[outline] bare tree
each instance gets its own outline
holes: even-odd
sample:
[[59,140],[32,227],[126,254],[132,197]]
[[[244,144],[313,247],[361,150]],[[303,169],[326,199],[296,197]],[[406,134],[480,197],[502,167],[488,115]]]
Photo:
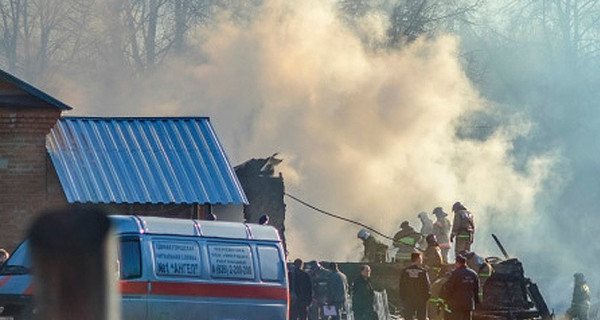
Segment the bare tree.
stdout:
[[476,10],[481,4],[480,0],[402,0],[394,2],[391,14],[391,27],[389,31],[390,41],[392,46],[398,46],[405,42],[411,42],[421,35],[439,31],[451,31],[452,26],[468,20],[469,14]]
[[31,81],[39,80],[48,72],[50,67],[56,66],[62,62],[75,51],[72,45],[77,42],[73,37],[78,37],[71,26],[77,15],[75,14],[80,0],[3,0],[0,5],[1,52],[9,71],[20,74],[27,79]]
[[151,70],[171,52],[183,53],[186,42],[186,36],[189,31],[203,21],[209,16],[210,2],[205,0],[123,0],[122,11],[122,19],[126,36],[124,50],[126,56],[133,64],[138,71]]

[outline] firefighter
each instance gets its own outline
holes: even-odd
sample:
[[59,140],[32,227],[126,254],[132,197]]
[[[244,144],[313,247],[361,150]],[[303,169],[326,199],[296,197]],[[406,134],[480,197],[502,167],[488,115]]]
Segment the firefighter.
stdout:
[[455,246],[455,256],[458,256],[460,252],[464,250],[471,251],[471,246],[473,242],[474,230],[473,214],[469,212],[465,206],[459,202],[453,204],[452,210],[454,213],[454,219],[452,228],[452,232],[450,237],[450,241],[456,239]]
[[428,272],[429,278],[433,280],[437,278],[441,270],[442,265],[443,261],[440,248],[435,235],[434,234],[430,234],[426,237],[426,241],[428,245],[424,253],[423,263]]
[[411,253],[411,265],[403,269],[400,277],[399,286],[400,298],[403,304],[403,310],[402,315],[405,320],[413,320],[415,316],[419,320],[423,320],[427,319],[427,302],[430,296],[430,281],[426,270],[422,267],[423,259],[421,253]]
[[451,246],[450,239],[451,228],[452,228],[450,220],[447,218],[448,214],[440,207],[435,207],[432,213],[436,216],[436,220],[433,224],[433,234],[435,235],[441,250],[441,254],[444,262],[446,265],[449,261],[448,256]]
[[364,254],[362,260],[363,262],[382,263],[387,261],[387,254],[388,246],[382,243],[373,237],[367,230],[363,228],[359,231],[357,236],[363,241],[364,249]]
[[589,316],[589,312],[591,301],[590,290],[582,273],[574,273],[574,288],[571,306],[566,313],[568,319],[588,320]]
[[396,255],[396,261],[399,262],[405,263],[409,262],[411,258],[411,254],[418,252],[416,249],[416,245],[420,242],[422,238],[421,234],[417,232],[410,226],[408,221],[403,221],[400,226],[401,230],[394,235],[393,242],[394,246],[398,248]]
[[441,297],[447,301],[451,312],[446,315],[446,319],[451,320],[471,320],[472,316],[472,312],[475,308],[475,305],[479,304],[479,280],[475,271],[467,267],[465,257],[457,254],[455,266],[457,268],[452,272],[447,281],[442,288]]
[[[421,212],[416,216],[420,219],[421,225],[420,234],[424,237],[433,232],[433,221],[428,217],[426,212]],[[426,248],[427,244],[424,238],[422,238],[420,244],[419,242],[419,247],[422,248]]]

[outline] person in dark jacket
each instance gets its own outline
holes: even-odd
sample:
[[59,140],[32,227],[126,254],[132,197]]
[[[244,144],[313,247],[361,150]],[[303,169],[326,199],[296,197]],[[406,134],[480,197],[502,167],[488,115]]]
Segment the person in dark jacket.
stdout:
[[370,281],[370,277],[371,269],[369,265],[364,265],[361,267],[360,276],[352,283],[352,307],[355,320],[377,320],[377,314],[374,310],[374,291]]
[[303,270],[303,261],[297,258],[294,262],[294,267],[289,271],[288,276],[290,295],[290,320],[306,320],[308,316],[308,308],[312,300],[312,284],[309,274]]
[[455,269],[452,273],[443,287],[441,296],[446,300],[451,311],[447,316],[447,320],[472,320],[472,312],[475,308],[475,304],[479,304],[479,280],[476,272],[466,266],[466,259],[464,256],[458,255],[456,259]]
[[348,286],[347,277],[340,271],[337,263],[331,261],[329,268],[331,271],[328,282],[328,289],[327,300],[328,304],[333,305],[336,311],[336,316],[332,316],[330,320],[337,320],[341,319],[341,315],[346,312],[347,301],[348,293]]
[[430,296],[430,281],[426,270],[422,267],[423,259],[421,253],[413,253],[411,256],[411,265],[403,269],[400,277],[399,286],[400,298],[403,305],[403,310],[402,315],[405,320],[413,320],[415,316],[419,320],[423,320],[427,319],[427,302]]
[[586,282],[584,275],[581,273],[574,273],[574,289],[572,299],[571,307],[567,310],[566,314],[568,319],[588,320],[591,301],[590,289]]

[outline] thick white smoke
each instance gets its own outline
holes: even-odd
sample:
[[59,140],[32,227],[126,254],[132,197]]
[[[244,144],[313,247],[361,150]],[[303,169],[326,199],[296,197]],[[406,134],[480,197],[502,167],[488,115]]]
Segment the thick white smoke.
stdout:
[[[210,116],[233,164],[279,152],[285,156],[283,170],[287,191],[324,209],[358,220],[392,236],[402,220],[408,220],[418,228],[416,214],[442,205],[448,212],[453,201],[461,201],[474,212],[482,238],[495,229],[487,224],[490,219],[499,222],[521,219],[523,228],[536,221],[535,203],[558,157],[557,153],[538,154],[527,159],[524,166],[517,168],[511,154],[514,139],[529,132],[530,123],[516,114],[484,140],[464,138],[463,132],[471,132],[479,125],[468,120],[473,112],[493,112],[494,106],[480,97],[463,72],[458,56],[458,41],[452,35],[417,41],[399,51],[365,49],[364,32],[360,37],[339,20],[333,0],[285,1],[266,1],[258,17],[243,26],[227,20],[198,37],[197,50],[202,62],[180,59],[170,61],[154,76],[131,83],[119,83],[119,93],[110,93],[102,86],[92,89],[64,80],[62,96],[75,107],[73,115],[195,115]],[[288,207],[286,224],[291,258],[357,260],[362,249],[356,235],[358,228],[316,213],[287,199]],[[374,39],[383,38],[385,22],[369,16],[369,28]],[[482,241],[481,249],[494,250]]]

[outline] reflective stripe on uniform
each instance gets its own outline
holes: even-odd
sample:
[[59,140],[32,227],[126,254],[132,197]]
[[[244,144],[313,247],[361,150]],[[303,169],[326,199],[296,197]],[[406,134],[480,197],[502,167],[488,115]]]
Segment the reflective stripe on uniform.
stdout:
[[457,237],[459,239],[470,239],[471,237],[471,235],[469,234],[458,234]]
[[441,310],[442,310],[447,313],[451,313],[451,311],[443,298],[433,298],[433,297],[428,300],[429,302],[434,304]]
[[399,239],[398,242],[408,245],[413,246],[415,245],[415,239],[411,237],[406,237]]

